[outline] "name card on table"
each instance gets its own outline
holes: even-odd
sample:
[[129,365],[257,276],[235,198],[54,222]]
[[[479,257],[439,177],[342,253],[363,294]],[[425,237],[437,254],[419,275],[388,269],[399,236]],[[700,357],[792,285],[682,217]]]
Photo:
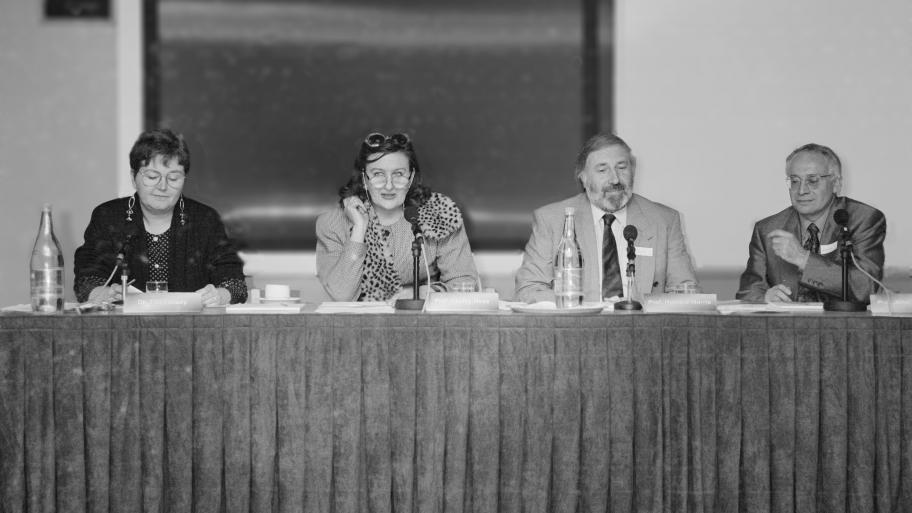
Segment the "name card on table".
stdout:
[[495,292],[433,292],[428,295],[425,305],[425,312],[448,312],[452,313],[459,312],[478,312],[489,311],[496,312],[499,308],[499,295]]
[[150,293],[126,294],[124,298],[123,313],[199,313],[203,308],[201,294],[193,292],[164,292]]
[[870,297],[870,310],[873,314],[880,315],[903,314],[908,314],[912,313],[912,294],[906,293],[894,293],[892,294],[872,294]]
[[646,294],[643,303],[644,312],[676,313],[675,312],[716,312],[717,294],[685,294],[663,293],[661,294]]

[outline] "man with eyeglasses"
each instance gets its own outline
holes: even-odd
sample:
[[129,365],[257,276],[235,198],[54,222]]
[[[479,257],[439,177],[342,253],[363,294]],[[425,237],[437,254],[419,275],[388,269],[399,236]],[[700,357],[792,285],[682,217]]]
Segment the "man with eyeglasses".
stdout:
[[[796,149],[786,158],[786,181],[792,206],[755,224],[749,248],[749,257],[736,297],[743,300],[777,302],[813,302],[842,297],[842,277],[840,253],[838,247],[839,227],[832,217],[837,210],[844,209],[848,212],[848,230],[854,245],[855,261],[868,273],[880,281],[884,259],[883,241],[887,230],[883,213],[868,205],[850,198],[838,196],[842,185],[841,161],[833,150],[826,146],[810,143]],[[870,294],[876,291],[874,282],[852,264],[849,275],[849,290],[855,301],[868,303]]]
[[[579,195],[539,208],[534,212],[532,234],[526,246],[522,264],[516,275],[516,299],[526,302],[554,301],[553,280],[553,262],[562,234],[565,208],[573,207],[575,211],[575,231],[583,258],[583,292],[585,301],[598,302],[615,297],[631,297],[636,299],[653,291],[677,290],[685,286],[694,290],[698,288],[690,256],[687,250],[679,214],[676,210],[633,193],[636,160],[626,142],[614,134],[598,134],[587,140],[577,157],[575,175],[583,190]],[[636,240],[636,278],[633,291],[629,291],[624,275],[627,243],[623,234],[626,225],[636,226],[638,233]]]

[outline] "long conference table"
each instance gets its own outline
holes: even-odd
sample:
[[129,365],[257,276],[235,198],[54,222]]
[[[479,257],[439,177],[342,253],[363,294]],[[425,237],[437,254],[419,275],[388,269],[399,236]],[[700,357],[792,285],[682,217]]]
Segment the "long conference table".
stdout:
[[0,512],[192,511],[207,512],[547,512],[912,512],[912,318],[843,314],[758,314],[750,315],[650,314],[578,316],[501,314],[479,315],[414,314],[364,315],[307,313],[298,315],[0,315]]

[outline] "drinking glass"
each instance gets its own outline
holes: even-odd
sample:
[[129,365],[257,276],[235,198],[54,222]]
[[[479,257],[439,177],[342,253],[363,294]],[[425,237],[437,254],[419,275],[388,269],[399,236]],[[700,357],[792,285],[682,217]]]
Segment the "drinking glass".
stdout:
[[464,281],[451,284],[448,287],[449,291],[454,292],[476,292],[476,283],[471,281]]
[[696,283],[690,282],[685,282],[674,286],[666,288],[666,293],[687,294],[694,294],[701,293]]
[[157,293],[168,292],[168,281],[159,281],[154,280],[146,282],[146,293]]

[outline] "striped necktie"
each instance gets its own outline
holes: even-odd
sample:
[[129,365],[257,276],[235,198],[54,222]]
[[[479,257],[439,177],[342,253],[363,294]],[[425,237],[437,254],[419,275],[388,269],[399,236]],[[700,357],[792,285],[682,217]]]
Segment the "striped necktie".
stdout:
[[807,229],[808,233],[808,237],[804,244],[803,248],[814,254],[820,254],[819,228],[812,222]]
[[602,254],[603,277],[602,280],[602,299],[618,296],[623,297],[623,288],[621,276],[616,242],[611,227],[616,218],[613,214],[605,214],[603,217],[604,224]]

